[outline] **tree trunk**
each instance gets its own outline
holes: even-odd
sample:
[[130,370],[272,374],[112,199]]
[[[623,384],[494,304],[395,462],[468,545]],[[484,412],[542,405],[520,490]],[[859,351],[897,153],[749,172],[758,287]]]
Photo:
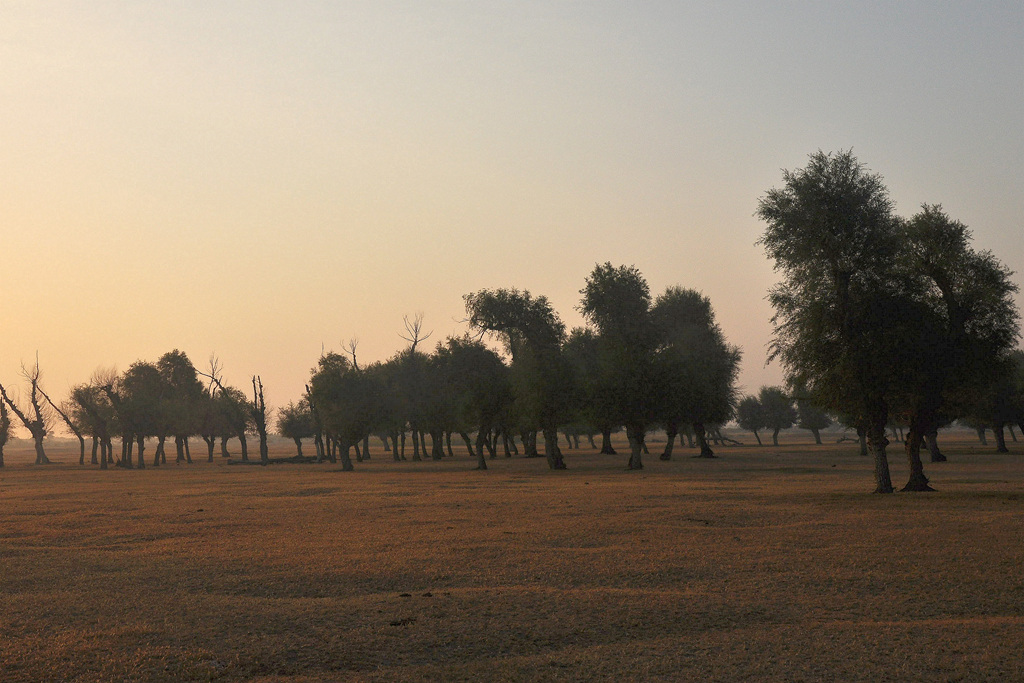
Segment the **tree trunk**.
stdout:
[[626,431],[627,435],[627,439],[630,447],[630,457],[628,461],[628,469],[633,470],[638,470],[643,469],[642,458],[642,447],[644,434],[643,430],[633,427],[627,427]]
[[707,442],[705,428],[703,423],[699,422],[693,424],[693,430],[697,444],[699,445],[700,451],[696,457],[701,458],[715,458],[714,453]]
[[920,453],[923,438],[922,429],[913,419],[905,441],[905,449],[908,459],[910,476],[907,484],[903,487],[902,491],[935,491],[929,486],[928,479],[924,474]]
[[419,437],[418,433],[416,429],[411,429],[411,438],[413,446],[413,450],[412,461],[421,461],[420,450],[420,444]]
[[1014,428],[1012,424],[1007,424],[1006,427],[1008,430],[1010,434],[1012,441],[1016,443],[1018,441]]
[[755,437],[759,446],[763,446],[762,442],[761,441],[757,430],[752,430],[753,434]]
[[860,455],[866,457],[869,455],[869,451],[867,441],[867,431],[865,427],[857,427],[857,432],[860,449]]
[[821,439],[819,430],[817,428],[813,428],[809,431],[811,431],[813,435],[815,440],[815,444],[819,445],[823,444]]
[[208,453],[208,462],[213,462],[214,458],[214,453],[216,442],[216,437],[214,436],[203,435],[202,438],[206,444]]
[[1004,429],[1005,427],[1005,423],[999,422],[994,425],[992,429],[995,437],[997,446],[996,451],[998,453],[1008,453],[1009,451],[1006,445]]
[[137,469],[145,469],[144,455],[145,441],[145,437],[140,434],[137,438],[138,449],[137,458]]
[[601,430],[602,444],[600,454],[613,455],[618,455],[611,444],[611,428],[605,428]]
[[154,457],[153,466],[160,466],[160,457],[163,452],[166,437],[161,435],[162,436],[158,436],[158,440],[156,448],[154,453]]
[[345,445],[339,449],[343,472],[344,471],[353,471],[354,467],[349,454],[350,449],[349,445]]
[[445,449],[449,458],[454,458],[454,454],[452,449],[451,440],[451,431],[445,431],[444,435],[444,439]]
[[98,437],[94,436],[92,437],[91,458],[91,464],[98,464],[98,458],[97,454],[99,443]]
[[244,433],[240,433],[238,436],[240,443],[241,454],[241,458],[243,462],[247,462],[249,458],[248,459],[247,441],[246,437]]
[[45,431],[41,429],[39,430],[32,430],[32,434],[36,456],[35,464],[40,465],[50,464],[50,462],[46,455],[44,450],[43,439],[45,435]]
[[678,426],[674,423],[669,423],[666,428],[666,444],[663,452],[660,456],[660,460],[665,461],[670,461],[674,450],[674,445],[678,432]]
[[358,439],[351,445],[355,452],[357,462],[362,462],[363,460],[362,454],[359,443]]
[[259,430],[259,449],[261,465],[265,466],[265,465],[269,464],[269,456],[267,438],[267,433],[264,427],[264,429]]
[[933,430],[924,435],[924,436],[930,455],[931,462],[944,462],[948,460],[941,452],[937,440],[937,430]]
[[[435,430],[430,432],[431,442],[431,460],[438,461],[444,458],[443,441],[443,433]],[[425,442],[424,444],[424,451],[425,449]]]
[[893,493],[893,489],[886,452],[886,447],[889,442],[886,436],[886,410],[882,409],[880,418],[876,418],[868,427],[866,435],[869,448],[874,458],[874,470],[876,482],[875,493]]
[[773,431],[772,439],[773,441],[773,446],[777,447],[779,446],[778,439],[778,435],[780,431],[779,427],[775,427]]
[[567,469],[558,445],[557,429],[551,428],[543,430],[543,434],[545,450],[545,455],[550,469],[555,470],[562,470]]
[[223,458],[229,458],[230,454],[227,447],[228,437],[226,436],[221,436],[220,441],[220,456]]
[[293,439],[296,445],[297,449],[297,457],[302,459],[303,455],[301,438],[295,437]]
[[984,427],[977,427],[976,430],[979,440],[982,445],[987,446],[988,444],[985,431],[986,431]]

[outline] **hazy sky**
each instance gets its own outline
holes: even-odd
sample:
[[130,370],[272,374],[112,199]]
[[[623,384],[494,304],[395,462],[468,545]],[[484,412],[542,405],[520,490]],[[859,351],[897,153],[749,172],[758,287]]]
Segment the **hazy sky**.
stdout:
[[401,348],[402,316],[422,312],[433,342],[464,330],[462,294],[488,287],[517,287],[548,296],[569,325],[579,324],[578,293],[596,262],[637,265],[656,294],[672,283],[701,290],[711,298],[727,338],[744,349],[741,383],[748,392],[781,379],[779,367],[764,367],[771,311],[763,296],[776,277],[756,241],[763,227],[752,215],[763,192],[781,184],[781,169],[802,167],[810,153],[848,148],[886,180],[901,215],[911,216],[923,202],[938,203],[973,229],[977,248],[990,249],[1019,275],[1024,269],[1024,4],[1016,2],[408,2],[281,1],[171,2],[0,0],[0,382],[17,384],[20,363],[39,355],[49,393],[61,396],[100,366],[119,368],[179,347],[202,369],[211,352],[221,357],[228,381],[244,388],[252,374],[261,373],[272,405],[297,398],[323,347],[337,349],[356,336],[360,361],[383,360]]

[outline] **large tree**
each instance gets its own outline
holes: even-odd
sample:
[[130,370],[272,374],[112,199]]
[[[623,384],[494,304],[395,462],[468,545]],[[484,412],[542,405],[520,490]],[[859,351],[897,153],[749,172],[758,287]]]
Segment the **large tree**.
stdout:
[[886,451],[888,442],[885,431],[894,391],[900,387],[898,373],[910,351],[906,343],[902,290],[892,267],[900,253],[900,236],[892,205],[881,177],[866,170],[850,151],[814,154],[804,169],[783,172],[784,187],[769,190],[759,203],[757,215],[768,224],[760,242],[784,279],[768,292],[775,310],[770,358],[781,360],[789,385],[806,387],[819,406],[848,415],[866,426],[868,442],[875,461],[876,492],[889,493],[893,490]]

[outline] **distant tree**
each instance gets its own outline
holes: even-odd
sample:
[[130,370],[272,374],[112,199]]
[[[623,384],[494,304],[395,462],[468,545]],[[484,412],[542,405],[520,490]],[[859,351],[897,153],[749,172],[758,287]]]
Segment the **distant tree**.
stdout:
[[[451,337],[443,344],[439,343],[434,355],[434,364],[442,379],[442,391],[447,395],[446,399],[454,425],[462,434],[470,454],[477,454],[477,469],[486,469],[485,448],[494,456],[494,447],[490,437],[499,429],[502,418],[512,401],[512,390],[509,378],[509,369],[498,355],[479,341],[464,337]],[[477,434],[476,445],[470,443],[466,432],[475,430]]]
[[85,465],[85,442],[83,434],[78,425],[67,412],[55,404],[40,386],[39,393],[50,407],[63,421],[67,427],[80,442],[80,465]]
[[736,398],[735,384],[741,355],[738,347],[728,344],[714,314],[709,298],[695,290],[670,286],[653,304],[651,315],[658,333],[659,345],[655,361],[658,402],[657,413],[666,430],[668,438],[662,460],[669,460],[672,453],[672,445],[678,432],[691,426],[700,450],[698,457],[715,457],[707,439],[707,428],[725,423],[732,417]]
[[159,455],[164,462],[164,440],[168,432],[174,436],[177,462],[192,462],[186,446],[188,438],[199,431],[204,412],[207,408],[206,391],[192,362],[184,352],[175,349],[161,356],[157,361],[156,366],[165,385],[166,391],[163,407],[165,411],[165,421],[160,431],[157,449]]
[[763,445],[758,434],[758,431],[767,427],[767,425],[763,409],[757,397],[753,396],[746,396],[737,404],[736,415],[737,422],[741,428],[753,433],[759,445]]
[[773,445],[778,446],[778,435],[781,430],[791,428],[796,422],[798,416],[791,397],[780,387],[766,386],[760,389],[758,399],[763,411],[766,427],[772,430]]
[[267,421],[267,409],[264,397],[263,386],[260,376],[254,375],[252,378],[253,392],[253,399],[250,405],[250,413],[252,417],[252,421],[259,439],[259,449],[261,464],[265,465],[269,464]]
[[298,457],[302,457],[302,439],[314,436],[314,423],[308,400],[302,398],[298,403],[289,402],[287,406],[279,409],[277,427],[280,435],[293,440],[296,444]]
[[815,405],[806,394],[806,389],[799,387],[794,391],[794,396],[797,406],[797,427],[811,431],[817,445],[822,444],[820,430],[826,429],[833,424],[832,418],[824,411]]
[[550,469],[566,469],[558,442],[558,426],[571,414],[572,370],[561,351],[566,329],[545,296],[534,297],[528,292],[512,289],[482,290],[464,296],[471,329],[499,336],[512,359],[511,376],[517,411],[524,422],[542,431],[548,464]]
[[[82,425],[84,433],[88,434],[93,438],[92,451],[92,464],[99,464],[101,469],[108,469],[108,463],[113,463],[112,438],[119,430],[115,411],[101,386],[103,380],[96,376],[90,383],[77,385],[72,388],[70,395],[71,409],[70,413],[77,424]],[[97,459],[97,448],[100,452]]]
[[598,391],[610,405],[610,414],[617,416],[616,423],[624,425],[631,452],[628,464],[629,469],[643,469],[641,455],[647,429],[656,416],[658,390],[655,384],[655,353],[658,342],[657,330],[650,315],[651,297],[647,282],[634,266],[615,266],[605,263],[596,266],[585,282],[579,310],[597,329]]
[[600,454],[617,455],[611,443],[611,435],[620,425],[614,397],[603,389],[598,339],[598,335],[594,330],[583,328],[573,328],[563,346],[563,355],[572,370],[577,389],[577,401],[574,406],[574,412],[578,414],[572,421],[582,423],[587,429],[602,434]]

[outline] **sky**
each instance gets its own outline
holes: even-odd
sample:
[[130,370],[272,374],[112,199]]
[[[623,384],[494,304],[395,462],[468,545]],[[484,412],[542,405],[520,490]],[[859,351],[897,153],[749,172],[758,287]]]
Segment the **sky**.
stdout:
[[178,348],[202,370],[216,354],[228,382],[243,388],[259,373],[272,407],[297,399],[322,350],[339,350],[356,338],[359,362],[383,360],[403,348],[403,317],[422,313],[429,345],[466,330],[462,295],[485,288],[516,287],[547,296],[568,326],[580,325],[579,291],[596,263],[636,265],[656,295],[672,284],[697,289],[709,296],[728,341],[742,348],[741,390],[782,382],[781,368],[765,363],[772,311],[764,296],[777,277],[757,241],[764,227],[754,215],[758,200],[814,152],[850,149],[873,172],[883,175],[899,214],[910,217],[924,203],[938,203],[973,230],[975,248],[992,250],[1024,284],[1024,5],[1018,2],[949,2],[423,1],[183,0],[172,2],[0,0],[0,382],[18,387],[20,367],[38,357],[48,393],[61,397],[100,367],[121,369]]

